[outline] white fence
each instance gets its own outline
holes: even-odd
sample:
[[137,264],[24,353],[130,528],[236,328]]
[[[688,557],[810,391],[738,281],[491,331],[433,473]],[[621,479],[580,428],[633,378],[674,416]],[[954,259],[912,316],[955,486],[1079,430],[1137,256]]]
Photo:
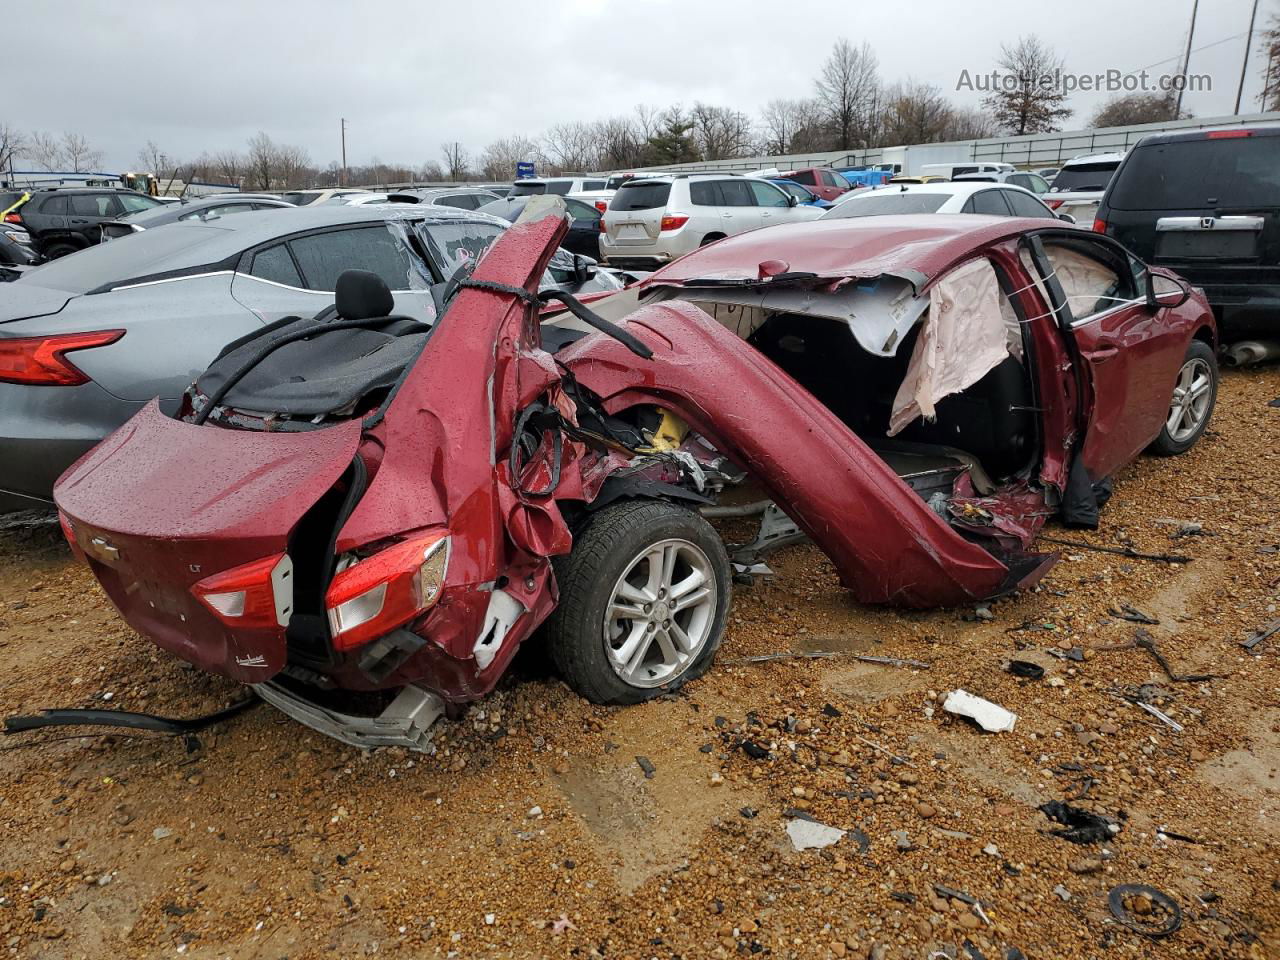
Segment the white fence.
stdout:
[[[1058,166],[1067,160],[1083,154],[1126,151],[1146,135],[1197,129],[1280,125],[1280,111],[1259,114],[1193,119],[1088,130],[969,140],[928,145],[932,149],[941,146],[955,148],[956,160],[1001,161],[1024,167]],[[774,167],[784,170],[806,167],[841,167],[903,162],[903,157],[916,145],[854,150],[751,157],[640,168],[647,172],[690,172],[747,171]]]

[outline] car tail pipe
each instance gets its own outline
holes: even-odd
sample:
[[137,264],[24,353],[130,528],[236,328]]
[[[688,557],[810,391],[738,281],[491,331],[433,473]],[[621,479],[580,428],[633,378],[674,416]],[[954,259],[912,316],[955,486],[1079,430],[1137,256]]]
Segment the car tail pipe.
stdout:
[[1229,345],[1224,352],[1224,359],[1229,366],[1239,367],[1256,365],[1265,361],[1280,358],[1280,341],[1248,340]]

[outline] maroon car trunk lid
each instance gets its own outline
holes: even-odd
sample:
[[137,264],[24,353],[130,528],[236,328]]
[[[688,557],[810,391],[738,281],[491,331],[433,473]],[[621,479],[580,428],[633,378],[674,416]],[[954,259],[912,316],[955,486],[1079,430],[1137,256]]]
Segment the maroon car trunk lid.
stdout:
[[280,671],[286,660],[285,628],[232,630],[190,591],[198,581],[241,565],[287,552],[289,537],[299,520],[350,466],[362,434],[359,420],[305,433],[262,433],[195,426],[165,417],[155,400],[73,466],[57,482],[53,496],[114,604],[134,628],[193,664],[243,682],[260,682]]

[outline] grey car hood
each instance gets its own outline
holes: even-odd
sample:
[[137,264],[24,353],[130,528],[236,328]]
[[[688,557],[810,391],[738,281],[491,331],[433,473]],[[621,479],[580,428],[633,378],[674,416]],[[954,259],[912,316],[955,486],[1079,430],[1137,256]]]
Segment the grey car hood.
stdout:
[[59,313],[75,295],[69,292],[49,288],[30,283],[16,281],[5,285],[0,294],[0,324],[35,317]]

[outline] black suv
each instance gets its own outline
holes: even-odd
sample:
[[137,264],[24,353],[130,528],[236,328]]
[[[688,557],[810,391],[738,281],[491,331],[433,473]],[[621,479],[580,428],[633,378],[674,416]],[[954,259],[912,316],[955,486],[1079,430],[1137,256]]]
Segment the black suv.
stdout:
[[1114,237],[1148,263],[1171,268],[1204,291],[1217,316],[1225,343],[1258,333],[1280,333],[1280,128],[1231,128],[1145,137],[1129,152],[1111,180],[1098,209],[1094,229]]
[[100,239],[99,224],[160,205],[160,201],[132,190],[121,188],[50,188],[32,191],[31,198],[16,210],[17,220],[8,215],[5,220],[28,230],[37,253],[48,259],[54,259],[98,243]]

